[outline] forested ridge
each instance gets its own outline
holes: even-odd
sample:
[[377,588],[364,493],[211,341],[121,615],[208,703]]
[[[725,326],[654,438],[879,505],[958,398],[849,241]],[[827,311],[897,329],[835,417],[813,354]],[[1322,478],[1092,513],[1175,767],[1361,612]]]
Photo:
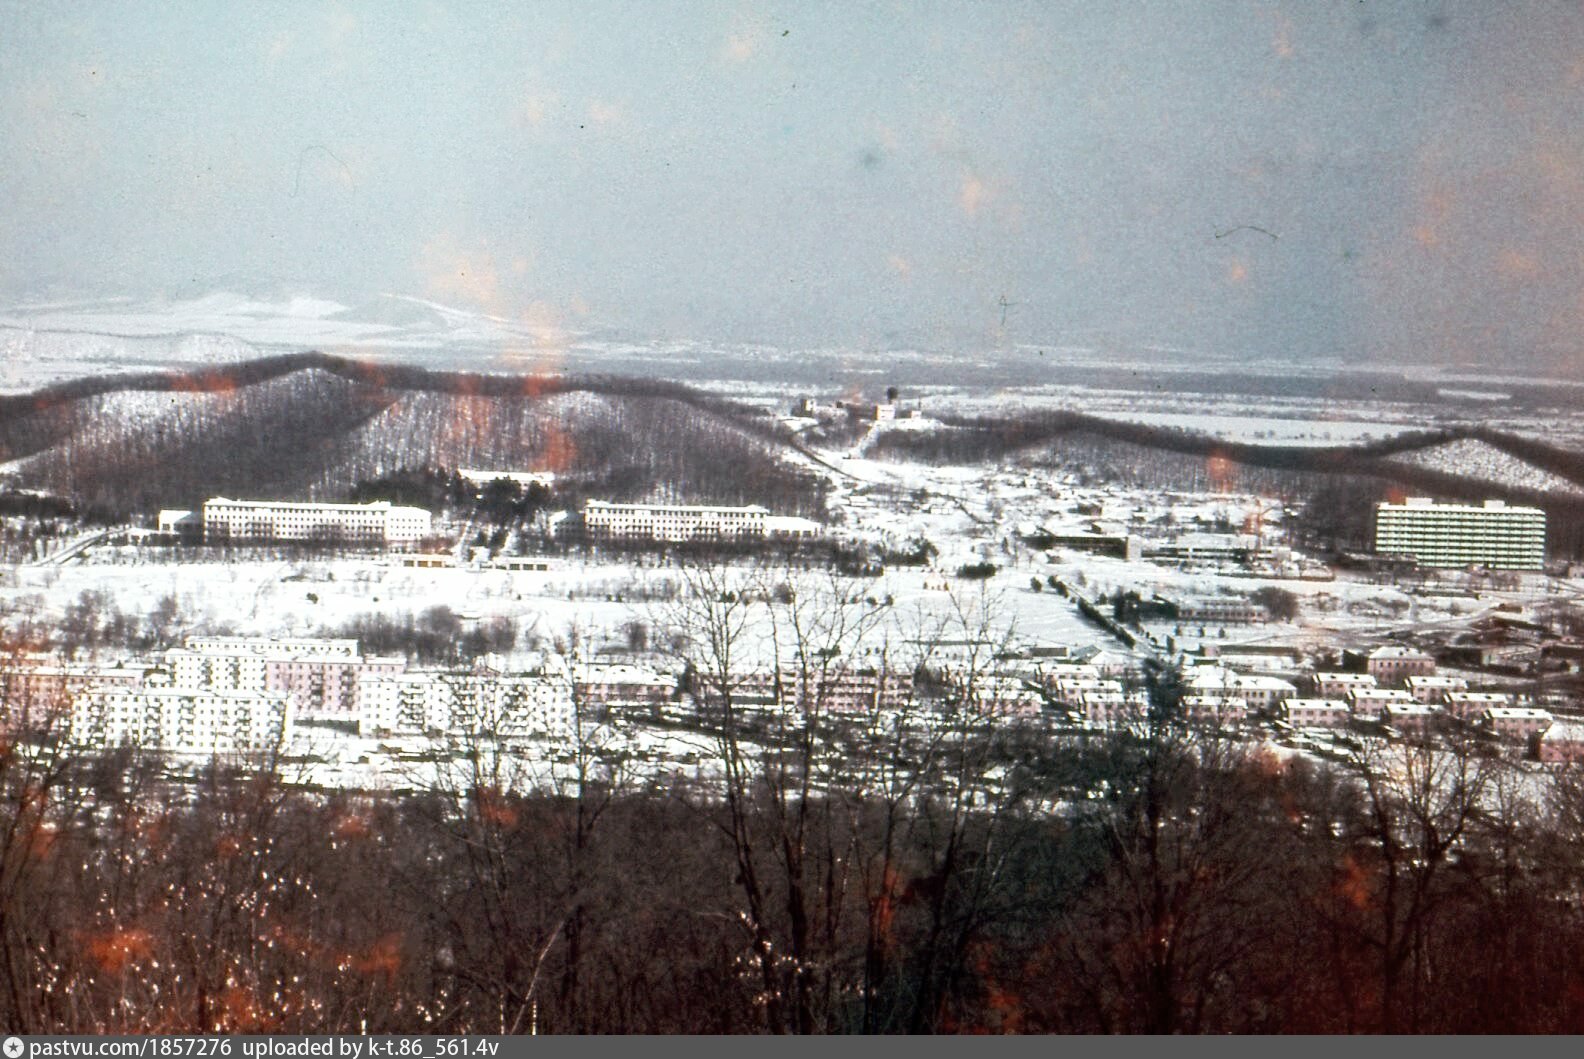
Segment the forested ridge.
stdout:
[[671,383],[616,377],[474,374],[380,365],[316,353],[261,359],[221,369],[91,379],[0,400],[0,461],[15,460],[22,485],[69,497],[92,507],[142,514],[161,506],[191,506],[213,495],[334,500],[346,498],[358,484],[402,471],[466,467],[543,471],[597,481],[610,499],[761,504],[792,513],[821,513],[819,486],[769,423],[726,401]]

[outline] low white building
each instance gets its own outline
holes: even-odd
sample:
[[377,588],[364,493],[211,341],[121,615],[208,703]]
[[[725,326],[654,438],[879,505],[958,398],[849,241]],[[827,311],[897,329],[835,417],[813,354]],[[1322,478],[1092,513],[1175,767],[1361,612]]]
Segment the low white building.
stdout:
[[1431,704],[1444,704],[1448,693],[1466,691],[1468,686],[1466,678],[1432,674],[1409,676],[1405,683],[1407,689],[1417,702]]
[[1248,705],[1244,699],[1234,696],[1208,695],[1185,695],[1181,701],[1182,713],[1186,720],[1194,724],[1220,726],[1241,724],[1247,719]]
[[1434,674],[1437,664],[1432,656],[1414,648],[1397,645],[1387,645],[1370,652],[1366,659],[1366,671],[1381,684],[1395,683],[1411,676]]
[[1379,720],[1388,706],[1415,704],[1413,697],[1406,691],[1399,689],[1386,689],[1359,687],[1348,693],[1348,700],[1353,712],[1357,716],[1373,720]]
[[552,488],[556,480],[556,473],[548,471],[501,471],[462,468],[457,471],[458,476],[474,485],[485,486],[496,481],[508,481],[525,488],[536,484],[547,489]]
[[756,505],[745,506],[671,505],[612,503],[588,499],[583,512],[583,526],[586,534],[595,541],[650,541],[657,542],[794,540],[818,537],[824,530],[819,523],[798,517],[773,515],[764,507]]
[[1481,717],[1490,709],[1511,706],[1511,698],[1508,694],[1496,692],[1482,692],[1455,691],[1445,694],[1443,707],[1449,715],[1464,721],[1474,721]]
[[1284,700],[1279,707],[1282,718],[1294,727],[1331,728],[1345,727],[1351,716],[1351,711],[1347,703],[1336,699],[1294,697]]
[[1292,683],[1275,677],[1240,674],[1236,678],[1233,689],[1236,695],[1242,698],[1251,709],[1269,711],[1282,701],[1297,696],[1297,689]]
[[1320,671],[1312,674],[1309,678],[1315,697],[1328,698],[1344,698],[1357,689],[1374,689],[1378,683],[1373,675],[1349,672]]
[[1499,737],[1521,741],[1541,735],[1553,724],[1553,715],[1546,710],[1527,707],[1490,707],[1482,717],[1482,724]]
[[1410,733],[1421,734],[1427,731],[1441,713],[1435,706],[1420,702],[1391,702],[1383,708],[1381,719],[1393,729],[1401,733]]

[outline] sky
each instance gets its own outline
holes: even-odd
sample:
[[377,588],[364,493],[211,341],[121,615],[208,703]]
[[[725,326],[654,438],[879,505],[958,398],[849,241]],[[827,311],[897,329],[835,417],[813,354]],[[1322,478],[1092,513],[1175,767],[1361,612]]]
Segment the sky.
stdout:
[[183,299],[221,290],[348,299],[395,292],[528,323],[790,347],[917,348],[1009,357],[1040,343],[1208,352],[1251,360],[1429,362],[1580,373],[1584,306],[1584,14],[1578,3],[926,2],[666,3],[538,0],[534,3],[27,3],[0,4],[0,301],[9,307],[66,298]]

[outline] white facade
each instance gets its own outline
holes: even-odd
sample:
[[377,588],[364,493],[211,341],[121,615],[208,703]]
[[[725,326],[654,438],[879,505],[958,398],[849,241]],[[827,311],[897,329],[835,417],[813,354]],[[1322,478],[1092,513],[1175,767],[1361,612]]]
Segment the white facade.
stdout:
[[1484,566],[1497,569],[1540,570],[1544,565],[1546,537],[1546,514],[1534,507],[1511,507],[1499,500],[1489,500],[1480,506],[1437,504],[1427,498],[1410,498],[1404,504],[1379,503],[1376,509],[1375,549],[1378,554],[1410,556],[1425,566],[1444,567]]
[[1356,689],[1374,689],[1377,685],[1376,677],[1368,674],[1342,672],[1320,671],[1312,674],[1309,680],[1317,697],[1326,698],[1344,698]]
[[1465,678],[1431,674],[1409,676],[1406,681],[1406,688],[1416,701],[1429,704],[1442,704],[1449,693],[1468,690]]
[[1413,676],[1426,676],[1435,673],[1436,663],[1431,655],[1413,648],[1397,645],[1388,645],[1377,648],[1368,655],[1365,664],[1368,673],[1382,683],[1390,683]]
[[1427,731],[1440,711],[1434,706],[1419,702],[1395,702],[1385,706],[1381,718],[1394,729],[1400,732],[1413,732],[1422,733]]
[[584,529],[594,540],[635,540],[668,542],[717,541],[814,538],[820,535],[823,529],[817,522],[789,516],[774,516],[758,505],[743,507],[619,504],[590,500],[584,505]]
[[360,689],[366,680],[397,675],[406,668],[403,658],[360,656],[356,639],[282,639],[230,637],[189,637],[184,647],[167,650],[165,660],[174,686],[181,689],[250,692],[267,691],[285,694],[292,700],[294,716],[305,719],[354,719],[358,716]]
[[96,687],[80,693],[73,702],[70,730],[72,743],[98,749],[127,745],[186,754],[258,753],[278,748],[290,737],[292,722],[290,703],[286,695],[264,691],[226,692],[168,687]]
[[1419,705],[1407,691],[1396,689],[1365,688],[1359,687],[1348,693],[1349,701],[1355,715],[1371,719],[1379,719],[1388,706]]
[[575,667],[574,678],[575,689],[582,702],[593,706],[619,705],[655,705],[670,701],[677,693],[677,681],[675,677],[660,674],[648,668],[626,664],[582,663]]
[[1294,727],[1336,728],[1345,726],[1352,715],[1347,703],[1334,699],[1308,698],[1290,698],[1282,702],[1280,709],[1285,720]]
[[214,497],[203,505],[204,541],[212,543],[234,540],[259,541],[338,541],[361,544],[414,543],[429,535],[431,528],[431,514],[423,509],[390,505],[386,500],[364,504],[334,504],[235,500]]
[[559,660],[549,656],[538,671],[514,674],[420,671],[365,681],[360,700],[359,733],[366,736],[411,736],[416,735],[473,736],[494,741],[538,737],[567,740],[576,729],[571,674]]
[[1511,697],[1505,693],[1454,691],[1444,695],[1444,708],[1451,715],[1465,721],[1471,721],[1480,717],[1493,707],[1506,707],[1511,705]]
[[1520,740],[1543,734],[1552,724],[1554,719],[1551,713],[1542,709],[1522,707],[1492,707],[1486,711],[1482,721],[1492,732],[1501,737]]

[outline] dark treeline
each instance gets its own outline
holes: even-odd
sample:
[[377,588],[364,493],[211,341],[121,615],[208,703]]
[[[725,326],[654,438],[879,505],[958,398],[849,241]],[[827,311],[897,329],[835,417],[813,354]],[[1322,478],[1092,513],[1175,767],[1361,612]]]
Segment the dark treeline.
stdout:
[[[1009,787],[992,808],[972,809],[946,792],[843,790],[789,801],[768,764],[728,802],[698,794],[625,790],[585,775],[574,796],[521,793],[476,779],[405,797],[296,792],[271,776],[212,768],[196,786],[166,790],[151,762],[126,752],[88,763],[29,759],[11,744],[0,750],[0,1025],[13,1032],[1234,1032],[1577,1032],[1584,1027],[1584,913],[1576,885],[1584,848],[1582,788],[1571,774],[1544,781],[1547,799],[1532,802],[1485,758],[1411,758],[1401,779],[1354,782],[1333,771],[1171,733],[1055,744],[1003,732],[994,751],[1008,760]],[[1021,811],[1053,798],[1059,812]]]
[[[1453,428],[1407,432],[1387,438],[1350,445],[1311,446],[1232,442],[1188,430],[1128,422],[1062,409],[1013,417],[943,417],[949,430],[934,432],[889,432],[875,440],[876,450],[891,450],[941,462],[976,462],[1044,444],[1072,434],[1081,434],[1207,458],[1216,457],[1245,465],[1313,473],[1368,473],[1376,461],[1463,439],[1481,440],[1584,486],[1584,453],[1486,428]],[[1390,473],[1411,476],[1423,469],[1393,465]]]
[[503,616],[493,616],[488,621],[471,625],[449,607],[439,603],[416,614],[390,614],[374,613],[362,615],[337,628],[325,630],[325,635],[357,639],[361,649],[371,654],[404,657],[424,664],[457,663],[475,660],[487,654],[511,652],[518,644],[517,622]]

